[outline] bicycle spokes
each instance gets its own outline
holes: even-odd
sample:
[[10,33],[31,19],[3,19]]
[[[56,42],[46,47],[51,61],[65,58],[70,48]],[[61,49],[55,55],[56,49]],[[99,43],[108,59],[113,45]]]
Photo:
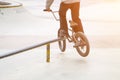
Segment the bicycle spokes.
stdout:
[[79,32],[74,34],[74,39],[75,45],[74,46],[80,55],[84,57],[88,55],[89,54],[90,46],[89,48],[89,43],[86,37],[82,32]]

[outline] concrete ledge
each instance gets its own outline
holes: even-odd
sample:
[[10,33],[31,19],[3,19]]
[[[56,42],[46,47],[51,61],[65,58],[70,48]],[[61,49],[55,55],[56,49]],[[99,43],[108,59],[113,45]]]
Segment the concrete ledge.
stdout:
[[16,2],[9,1],[11,2],[7,1],[0,1],[0,8],[10,8],[23,6],[21,5],[23,4]]

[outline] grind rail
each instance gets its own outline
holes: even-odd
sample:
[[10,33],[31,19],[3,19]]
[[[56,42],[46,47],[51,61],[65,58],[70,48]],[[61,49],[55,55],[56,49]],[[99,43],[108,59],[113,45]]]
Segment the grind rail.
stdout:
[[27,47],[22,49],[18,50],[8,53],[4,54],[6,55],[1,55],[0,58],[1,59],[11,56],[24,52],[30,50],[43,46],[47,45],[46,46],[46,62],[50,62],[50,44],[56,42],[67,39],[65,38],[60,39],[62,38],[56,38],[58,39],[55,39],[48,41],[38,44]]

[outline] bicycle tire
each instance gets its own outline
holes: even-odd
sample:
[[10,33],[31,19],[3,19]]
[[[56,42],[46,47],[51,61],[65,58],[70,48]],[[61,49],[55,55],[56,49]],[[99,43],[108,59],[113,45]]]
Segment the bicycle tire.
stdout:
[[75,43],[78,42],[82,41],[80,42],[84,41],[86,43],[83,45],[77,46],[75,47],[77,51],[79,54],[80,55],[83,57],[84,57],[88,56],[90,49],[90,47],[89,42],[87,38],[84,34],[85,33],[79,32],[75,33],[74,35],[75,41],[74,39]]
[[[59,49],[62,51],[60,52],[64,52],[66,49],[66,39],[58,41]],[[60,36],[60,31],[58,31],[58,38],[64,38]]]

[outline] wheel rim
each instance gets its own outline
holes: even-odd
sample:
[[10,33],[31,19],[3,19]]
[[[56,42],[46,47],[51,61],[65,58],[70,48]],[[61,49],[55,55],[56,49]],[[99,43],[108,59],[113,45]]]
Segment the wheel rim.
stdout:
[[76,49],[81,56],[85,57],[89,54],[89,50],[90,46],[89,48],[89,43],[86,37],[83,33],[79,32],[80,33],[77,33],[73,36],[75,36],[75,43],[78,42],[76,43],[80,43],[80,45],[76,47]]
[[[62,41],[58,41],[58,44],[61,51],[64,52],[66,48],[66,40],[60,40]],[[60,29],[58,32],[58,38],[64,38],[60,36]]]

